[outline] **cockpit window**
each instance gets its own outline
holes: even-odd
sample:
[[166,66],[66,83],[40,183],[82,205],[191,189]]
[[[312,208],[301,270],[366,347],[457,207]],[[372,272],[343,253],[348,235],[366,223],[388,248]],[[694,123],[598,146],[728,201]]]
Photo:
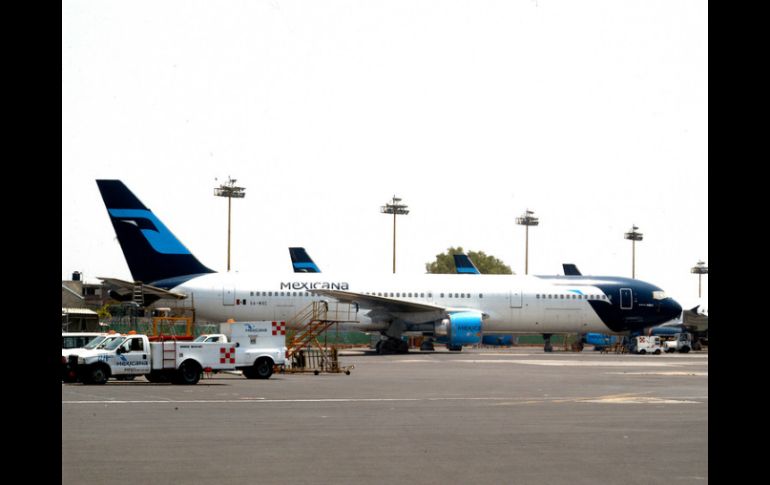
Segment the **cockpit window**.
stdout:
[[662,300],[666,298],[666,295],[664,291],[663,291],[657,290],[659,291],[653,291],[652,293],[653,299],[658,300]]

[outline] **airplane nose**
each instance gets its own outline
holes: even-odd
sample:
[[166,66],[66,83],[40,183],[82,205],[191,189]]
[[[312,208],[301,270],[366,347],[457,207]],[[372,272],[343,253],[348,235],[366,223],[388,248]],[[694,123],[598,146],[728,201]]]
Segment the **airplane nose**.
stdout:
[[672,298],[669,298],[665,306],[665,311],[668,316],[672,319],[678,318],[682,313],[682,309],[681,305]]

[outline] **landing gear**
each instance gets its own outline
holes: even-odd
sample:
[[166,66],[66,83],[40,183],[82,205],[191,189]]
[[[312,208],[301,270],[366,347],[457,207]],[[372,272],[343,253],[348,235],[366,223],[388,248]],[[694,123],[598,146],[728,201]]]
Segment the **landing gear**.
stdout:
[[390,354],[403,354],[408,353],[408,343],[401,339],[391,338],[387,338],[389,339],[377,341],[376,348],[377,353],[381,355]]
[[551,343],[551,338],[552,334],[543,334],[544,342],[544,352],[553,352],[553,347]]
[[447,349],[450,351],[461,351],[462,349],[462,345],[455,345],[447,344]]
[[423,351],[433,351],[435,350],[433,342],[434,341],[430,338],[425,338],[422,342],[420,346],[420,350]]

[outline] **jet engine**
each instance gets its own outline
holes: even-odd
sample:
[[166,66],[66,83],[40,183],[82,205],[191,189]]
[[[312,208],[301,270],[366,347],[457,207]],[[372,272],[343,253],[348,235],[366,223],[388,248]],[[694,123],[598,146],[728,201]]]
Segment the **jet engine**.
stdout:
[[462,312],[455,312],[450,314],[435,325],[435,335],[440,338],[444,337],[449,346],[456,346],[480,344],[482,337],[482,312],[464,311]]

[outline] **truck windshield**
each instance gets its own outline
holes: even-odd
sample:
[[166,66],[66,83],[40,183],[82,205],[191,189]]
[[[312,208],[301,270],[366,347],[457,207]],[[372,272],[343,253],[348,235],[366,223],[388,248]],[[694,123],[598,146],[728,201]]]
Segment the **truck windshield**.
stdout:
[[117,337],[112,341],[105,345],[104,349],[107,350],[114,350],[122,344],[126,339],[125,337]]
[[90,340],[88,344],[83,348],[88,349],[93,349],[97,348],[100,344],[104,342],[107,337],[103,336],[97,336]]
[[193,342],[203,342],[206,340],[207,336],[207,335],[203,334],[205,335],[200,335],[200,336],[193,340]]
[[111,336],[106,338],[95,348],[101,349],[105,347],[110,343],[115,340],[121,338],[120,336]]

